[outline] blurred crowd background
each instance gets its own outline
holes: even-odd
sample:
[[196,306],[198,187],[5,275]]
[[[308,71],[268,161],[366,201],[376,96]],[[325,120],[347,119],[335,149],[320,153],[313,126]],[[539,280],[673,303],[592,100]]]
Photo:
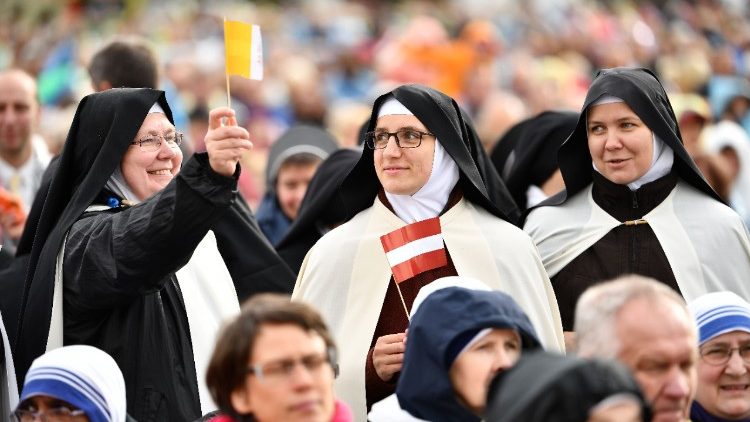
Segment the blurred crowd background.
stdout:
[[[596,69],[620,66],[643,66],[655,71],[669,91],[689,151],[700,159],[703,129],[721,117],[731,97],[750,98],[747,85],[750,74],[750,2],[743,0],[676,0],[646,1],[532,0],[354,1],[332,0],[281,1],[15,0],[0,1],[0,68],[21,67],[37,77],[43,110],[39,131],[54,152],[60,151],[78,101],[92,90],[86,67],[93,53],[114,39],[140,39],[153,48],[160,62],[160,87],[167,91],[178,129],[186,133],[188,151],[201,150],[209,109],[227,104],[222,23],[224,17],[261,25],[263,36],[265,75],[263,82],[231,77],[232,105],[253,137],[255,149],[245,157],[241,191],[254,208],[263,195],[266,160],[270,145],[293,123],[302,122],[325,126],[343,147],[355,145],[375,97],[401,83],[416,82],[431,85],[456,98],[470,114],[488,151],[512,124],[547,109],[579,109]],[[748,131],[750,124],[747,111],[740,110],[736,120]]]

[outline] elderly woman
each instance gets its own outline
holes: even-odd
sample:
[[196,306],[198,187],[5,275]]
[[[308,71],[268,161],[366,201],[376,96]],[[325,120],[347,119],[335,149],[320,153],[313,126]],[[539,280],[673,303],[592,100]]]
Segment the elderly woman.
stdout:
[[[111,354],[124,373],[129,413],[139,421],[193,420],[215,408],[202,378],[222,319],[238,313],[239,301],[257,291],[290,291],[292,274],[260,234],[257,225],[236,192],[239,156],[251,148],[248,131],[233,124],[234,112],[228,108],[212,110],[206,142],[207,153],[197,154],[184,164],[179,145],[183,135],[175,131],[170,110],[162,91],[147,89],[114,89],[84,97],[79,105],[38,221],[25,286],[16,351],[18,372],[21,380],[35,357],[64,344],[91,344]],[[223,127],[221,120],[227,118],[230,124]]]
[[543,352],[537,352],[523,355],[518,363],[508,371],[500,374],[493,380],[487,400],[486,422],[642,422],[651,420],[650,410],[635,379],[625,367],[615,361],[590,360]]
[[530,212],[524,227],[536,243],[553,285],[558,302],[564,330],[572,330],[576,300],[584,290],[595,283],[627,273],[634,273],[655,278],[677,290],[688,300],[710,291],[731,290],[750,299],[750,285],[744,281],[750,277],[750,245],[746,228],[737,214],[724,204],[709,186],[684,148],[674,113],[662,85],[650,71],[642,69],[618,68],[600,71],[591,85],[576,127],[559,151],[558,160],[567,190],[544,202]]
[[348,422],[352,420],[351,412],[345,404],[334,399],[333,383],[337,368],[336,359],[336,348],[326,326],[318,312],[306,304],[291,302],[287,296],[266,294],[256,296],[243,305],[242,312],[225,327],[219,337],[207,373],[207,384],[223,415],[210,420],[216,422],[238,422],[247,421],[264,422],[287,421]]
[[531,239],[514,225],[518,211],[512,199],[494,170],[455,100],[431,88],[419,85],[405,85],[381,96],[375,101],[365,137],[366,147],[339,189],[349,220],[324,235],[310,250],[301,266],[292,298],[314,304],[331,324],[331,329],[341,348],[341,376],[337,381],[337,390],[352,407],[358,418],[364,419],[370,406],[393,393],[403,357],[403,343],[409,310],[418,291],[438,278],[460,275],[478,278],[494,289],[507,292],[526,310],[544,345],[563,349],[563,335],[552,287]]
[[74,345],[60,348],[48,352],[34,360],[26,378],[21,395],[21,401],[13,415],[16,422],[32,422],[38,420],[52,422],[118,422],[133,421],[126,415],[126,397],[124,380],[121,371],[113,359],[106,353],[94,347],[82,345]]
[[448,277],[437,280],[422,289],[415,300],[409,327],[403,366],[395,394],[374,405],[368,417],[372,422],[387,421],[479,421],[484,413],[488,386],[494,375],[511,367],[523,352],[541,348],[536,332],[528,317],[511,297],[501,292],[491,290],[484,284],[468,277]]
[[701,296],[689,303],[688,307],[695,318],[699,331],[699,343],[700,359],[698,363],[698,382],[695,399],[691,411],[691,421],[696,422],[750,421],[750,304],[732,292],[712,292]]

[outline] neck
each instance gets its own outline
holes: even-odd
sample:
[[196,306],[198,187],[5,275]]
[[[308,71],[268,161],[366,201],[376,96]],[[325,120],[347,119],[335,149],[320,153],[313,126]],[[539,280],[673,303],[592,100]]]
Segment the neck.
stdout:
[[19,168],[25,164],[30,158],[32,154],[32,141],[29,139],[25,144],[23,148],[16,150],[8,151],[10,150],[0,150],[0,157],[6,162],[15,168]]

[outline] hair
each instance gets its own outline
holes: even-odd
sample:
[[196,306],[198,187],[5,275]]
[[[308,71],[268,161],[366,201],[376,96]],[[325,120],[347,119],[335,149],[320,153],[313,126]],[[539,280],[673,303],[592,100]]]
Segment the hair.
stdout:
[[641,299],[655,302],[667,300],[673,302],[683,309],[687,318],[691,318],[684,299],[676,291],[655,279],[638,275],[625,275],[590,287],[581,295],[576,304],[574,330],[576,334],[576,350],[578,355],[585,357],[616,358],[619,352],[621,344],[617,334],[616,326],[619,313],[623,307],[634,300]]
[[110,43],[98,51],[92,58],[87,70],[97,91],[101,83],[108,82],[112,88],[128,87],[135,88],[146,87],[156,89],[158,84],[158,66],[156,58],[152,50],[144,43],[137,41],[126,41],[118,40]]
[[301,166],[316,165],[322,162],[323,160],[321,157],[315,154],[307,152],[301,152],[290,156],[283,160],[279,167],[279,173],[281,169],[287,166]]
[[317,333],[324,341],[335,372],[336,369],[336,348],[332,337],[320,314],[313,308],[305,303],[293,302],[285,295],[268,293],[255,296],[243,304],[240,314],[226,325],[220,333],[207,370],[206,383],[213,399],[221,411],[240,421],[248,418],[237,413],[233,408],[231,401],[232,392],[243,386],[246,376],[246,369],[252,357],[252,349],[263,326],[289,324],[300,327],[303,331]]

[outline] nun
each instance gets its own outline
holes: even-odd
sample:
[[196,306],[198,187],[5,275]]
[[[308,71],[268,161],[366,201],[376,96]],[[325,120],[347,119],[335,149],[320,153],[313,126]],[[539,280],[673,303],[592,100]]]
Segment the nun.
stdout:
[[134,420],[126,414],[126,392],[123,376],[116,362],[106,353],[94,347],[83,345],[73,345],[52,350],[34,360],[25,380],[18,407],[13,413],[18,422],[49,421],[125,422]]
[[675,115],[662,85],[652,72],[646,69],[616,68],[599,71],[591,85],[575,129],[559,150],[558,159],[566,190],[530,210],[524,227],[536,244],[553,285],[558,302],[564,330],[572,332],[576,300],[587,287],[622,274],[632,273],[655,278],[679,292],[688,301],[709,291],[730,290],[745,298],[750,298],[750,285],[744,281],[750,277],[750,245],[747,231],[739,216],[723,202],[707,183],[684,147]]
[[348,173],[339,190],[349,220],[323,236],[310,250],[302,264],[292,299],[306,301],[321,311],[341,348],[341,375],[336,382],[337,394],[352,406],[356,418],[364,421],[369,406],[394,392],[404,353],[403,343],[409,310],[419,289],[440,277],[460,275],[476,278],[512,296],[531,319],[543,345],[560,351],[564,346],[557,306],[552,289],[536,250],[528,236],[514,225],[518,210],[481,148],[471,135],[473,131],[453,99],[431,88],[419,85],[404,85],[376,99],[365,137],[366,146],[354,168]]
[[578,113],[571,111],[558,111],[550,110],[521,121],[506,132],[496,145],[491,154],[491,160],[519,208],[523,211],[536,205],[564,189],[563,180],[557,164],[557,151],[573,130],[578,120]]
[[238,160],[252,146],[246,129],[234,125],[234,112],[226,108],[212,110],[206,137],[207,153],[196,154],[184,163],[179,147],[182,136],[174,130],[172,115],[162,91],[147,89],[112,89],[85,97],[79,104],[51,184],[40,204],[42,211],[36,224],[23,295],[15,352],[19,381],[23,379],[32,361],[45,352],[71,343],[96,346],[112,356],[124,373],[129,413],[138,420],[193,420],[215,409],[203,377],[221,321],[237,313],[240,301],[259,291],[290,292],[294,276],[264,238],[246,204],[237,196]]

